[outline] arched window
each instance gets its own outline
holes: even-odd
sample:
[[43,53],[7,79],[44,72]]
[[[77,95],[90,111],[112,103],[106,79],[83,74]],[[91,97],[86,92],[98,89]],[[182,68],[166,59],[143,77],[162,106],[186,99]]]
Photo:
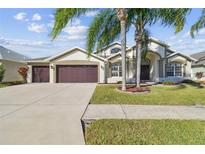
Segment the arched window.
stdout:
[[118,48],[115,48],[111,49],[111,54],[117,53],[122,49]]

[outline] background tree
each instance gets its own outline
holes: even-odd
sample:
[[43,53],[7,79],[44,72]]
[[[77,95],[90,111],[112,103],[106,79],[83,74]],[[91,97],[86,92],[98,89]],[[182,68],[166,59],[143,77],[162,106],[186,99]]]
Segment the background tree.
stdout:
[[0,81],[1,83],[4,77],[5,71],[6,71],[3,65],[4,64],[0,64]]

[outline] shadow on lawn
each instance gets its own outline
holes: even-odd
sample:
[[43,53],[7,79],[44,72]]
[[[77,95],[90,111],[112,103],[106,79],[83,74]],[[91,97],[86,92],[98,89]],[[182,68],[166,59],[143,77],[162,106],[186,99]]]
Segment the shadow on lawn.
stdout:
[[190,85],[194,87],[200,88],[204,88],[205,87],[201,85],[201,83],[196,82],[192,80],[187,80],[189,79],[183,81],[181,82],[189,85]]

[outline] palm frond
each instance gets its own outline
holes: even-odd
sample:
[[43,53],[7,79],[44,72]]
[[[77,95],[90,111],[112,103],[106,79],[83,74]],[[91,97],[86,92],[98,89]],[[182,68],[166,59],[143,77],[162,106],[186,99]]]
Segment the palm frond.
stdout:
[[110,21],[111,16],[113,16],[113,11],[111,9],[108,9],[101,11],[93,20],[89,27],[87,34],[87,38],[86,43],[87,50],[90,54],[91,53],[95,46],[95,45],[104,29],[105,25],[109,23],[107,22],[111,22]]
[[[115,9],[107,9],[103,11],[102,11],[95,17],[88,30],[87,39],[87,44],[86,42],[87,50],[88,52],[92,52],[92,51],[96,46],[97,52],[100,52],[100,49],[106,47],[115,40],[119,38],[120,34],[120,22],[117,16],[117,13]],[[127,9],[127,14],[128,14],[127,18],[126,27],[126,31],[129,31],[129,29],[131,26],[133,20],[134,14],[132,10],[131,9]]]
[[146,29],[144,29],[143,32],[142,36],[141,47],[142,59],[145,59],[148,51],[149,50],[149,46],[148,48],[149,44],[150,40],[149,42],[150,32]]
[[193,25],[192,25],[190,33],[192,37],[193,39],[195,34],[194,33],[199,31],[201,29],[205,27],[205,9],[203,9],[202,14],[197,22]]
[[159,15],[158,14],[158,19],[161,20],[161,24],[165,26],[174,26],[175,28],[175,33],[176,33],[180,32],[183,28],[186,21],[186,16],[190,13],[191,9],[185,8],[182,9],[182,8],[177,9],[173,8],[169,9],[171,8],[167,8],[165,9],[158,9]]
[[71,22],[72,22],[72,20],[82,15],[91,10],[92,9],[82,8],[59,8],[61,9],[57,9],[55,13],[55,21],[54,26],[50,35],[52,38],[53,39],[54,39],[59,35],[63,28],[65,28],[68,23]]

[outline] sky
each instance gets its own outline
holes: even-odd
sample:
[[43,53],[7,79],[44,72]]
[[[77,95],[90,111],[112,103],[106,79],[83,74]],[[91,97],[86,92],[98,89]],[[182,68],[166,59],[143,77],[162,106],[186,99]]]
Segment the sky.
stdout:
[[[49,56],[62,52],[76,46],[83,48],[85,48],[86,40],[86,33],[88,28],[94,17],[99,11],[91,11],[77,19],[68,24],[63,30],[56,40],[52,40],[49,35],[52,29],[54,22],[54,17],[55,9],[0,9],[0,45],[25,55],[31,58],[35,58]],[[200,30],[194,39],[188,34],[192,25],[197,21],[201,14],[202,9],[192,9],[191,13],[187,16],[185,25],[183,30],[175,35],[174,27],[164,27],[158,22],[154,25],[148,28],[150,32],[151,36],[168,44],[171,48],[187,54],[191,54],[205,50],[205,28]],[[127,35],[127,45],[131,47],[131,46],[135,45],[134,38],[134,27],[131,27]]]

